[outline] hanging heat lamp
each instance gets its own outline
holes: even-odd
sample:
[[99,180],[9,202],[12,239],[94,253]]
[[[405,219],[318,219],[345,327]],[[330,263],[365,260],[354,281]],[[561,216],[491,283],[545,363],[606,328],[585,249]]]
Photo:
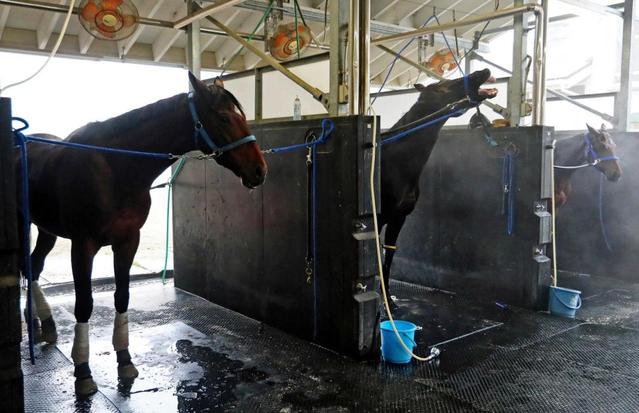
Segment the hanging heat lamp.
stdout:
[[310,29],[308,26],[302,24],[298,24],[296,29],[295,23],[289,23],[287,24],[279,25],[278,29],[269,39],[269,51],[272,56],[281,61],[288,60],[302,53],[308,46],[311,40]]
[[135,31],[137,27],[139,19],[139,14],[137,9],[130,0],[82,0],[79,6],[80,11],[79,18],[82,27],[93,36],[99,39],[115,41],[124,39],[132,35]]
[[270,54],[278,60],[285,61],[294,58],[303,53],[310,43],[312,38],[311,34],[311,30],[304,22],[298,4],[294,1],[295,12],[300,11],[300,21],[294,21],[286,23],[283,22],[282,4],[282,0],[277,0],[277,8],[272,11],[267,18],[267,22],[265,26],[268,50]]
[[431,55],[426,62],[423,63],[425,67],[438,74],[443,76],[453,71],[457,68],[456,56],[450,49],[446,48],[442,48]]

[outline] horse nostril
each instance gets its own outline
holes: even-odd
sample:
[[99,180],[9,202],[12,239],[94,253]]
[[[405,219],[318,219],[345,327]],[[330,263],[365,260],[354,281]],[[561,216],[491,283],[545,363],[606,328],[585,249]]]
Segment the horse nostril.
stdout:
[[261,179],[265,177],[265,170],[262,166],[258,166],[256,169],[256,177],[260,178]]

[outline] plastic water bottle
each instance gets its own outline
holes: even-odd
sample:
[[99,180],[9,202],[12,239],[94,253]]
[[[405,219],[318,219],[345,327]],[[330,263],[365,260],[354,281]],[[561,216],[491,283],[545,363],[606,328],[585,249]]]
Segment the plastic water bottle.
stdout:
[[293,120],[301,120],[301,102],[298,96],[297,95],[294,101],[293,116]]

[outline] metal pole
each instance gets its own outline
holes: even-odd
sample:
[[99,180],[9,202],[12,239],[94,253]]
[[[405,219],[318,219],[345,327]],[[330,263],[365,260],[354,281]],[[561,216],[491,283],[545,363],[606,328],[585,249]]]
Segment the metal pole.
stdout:
[[633,43],[633,38],[639,36],[639,24],[636,20],[635,15],[639,9],[639,0],[625,0],[624,5],[623,30],[621,63],[620,78],[620,89],[615,104],[615,115],[618,120],[617,128],[621,131],[628,131],[630,128],[630,115],[632,111],[632,88],[633,72],[639,69],[639,51],[636,50],[639,46],[635,40]]
[[[535,49],[534,58],[533,81],[533,102],[532,125],[543,125],[544,119],[544,105],[546,92],[545,89],[545,53],[546,41],[547,13],[543,8],[536,6],[534,11],[536,20],[535,25]],[[547,7],[548,1],[544,0],[544,7]]]
[[330,76],[329,113],[332,116],[347,115],[349,109],[347,104],[348,102],[347,98],[348,92],[345,73],[346,69],[348,32],[349,0],[334,0],[327,2],[330,9],[330,42],[331,46],[330,53]]
[[[200,38],[200,21],[197,20],[190,23],[187,27],[187,46],[186,50],[187,58],[187,64],[190,71],[199,79],[201,70],[201,61]],[[187,11],[189,15],[199,8],[194,0],[187,0]]]
[[259,68],[254,70],[255,76],[255,84],[254,82],[255,90],[255,113],[254,118],[257,122],[263,119],[263,89],[262,85],[263,81],[263,71]]
[[348,94],[349,114],[353,115],[358,114],[359,102],[359,83],[360,79],[359,72],[359,48],[360,44],[359,39],[360,24],[359,13],[360,0],[350,0],[350,12],[348,26],[348,48],[349,52],[348,61],[347,82],[348,86]]
[[245,40],[231,29],[216,19],[208,15],[206,19],[210,21],[224,31],[250,51],[258,56],[268,63],[277,70],[304,89],[325,106],[328,106],[328,99],[324,92],[314,87],[292,72],[284,67],[273,57],[265,53],[254,45]]
[[[522,118],[522,105],[525,99],[524,92],[524,87],[525,83],[523,62],[526,56],[527,35],[524,26],[527,26],[527,19],[524,19],[524,13],[513,17],[513,55],[512,64],[513,70],[512,75],[508,84],[508,107],[510,114],[510,120],[511,126],[519,126]],[[514,6],[519,7],[523,5],[523,0],[514,0]]]
[[359,15],[359,77],[359,97],[358,112],[365,115],[370,105],[370,12],[371,0],[360,0]]

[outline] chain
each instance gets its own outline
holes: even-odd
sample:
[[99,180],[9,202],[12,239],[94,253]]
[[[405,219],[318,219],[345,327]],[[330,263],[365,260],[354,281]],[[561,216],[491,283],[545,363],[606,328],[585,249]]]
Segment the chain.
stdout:
[[305,267],[306,280],[307,284],[311,284],[312,280],[313,272],[313,259],[306,258],[306,269]]
[[178,159],[182,159],[207,160],[213,160],[221,155],[221,153],[217,152],[213,152],[215,153],[207,154],[202,153],[198,154],[187,154],[179,155],[169,154],[169,159],[174,160]]

